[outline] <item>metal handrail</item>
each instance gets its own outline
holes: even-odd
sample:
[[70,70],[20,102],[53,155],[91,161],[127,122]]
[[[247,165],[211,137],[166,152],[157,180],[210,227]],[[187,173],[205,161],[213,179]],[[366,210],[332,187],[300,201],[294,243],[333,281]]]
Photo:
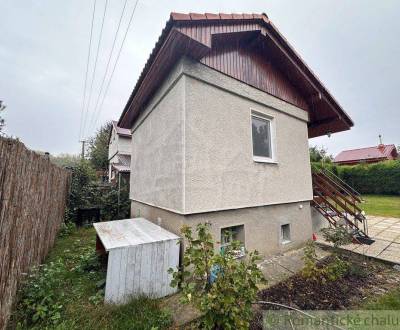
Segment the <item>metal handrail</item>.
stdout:
[[343,180],[332,172],[325,168],[321,168],[323,169],[319,169],[323,172],[325,171],[329,173],[329,175],[331,175],[336,179],[341,182],[344,186],[361,199],[361,194],[351,186],[348,184]]

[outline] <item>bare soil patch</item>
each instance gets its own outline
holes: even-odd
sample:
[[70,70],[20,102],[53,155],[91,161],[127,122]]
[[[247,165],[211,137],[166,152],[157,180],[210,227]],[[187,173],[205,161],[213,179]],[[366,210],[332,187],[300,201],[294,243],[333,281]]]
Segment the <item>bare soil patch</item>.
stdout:
[[[400,282],[400,272],[394,269],[392,265],[387,264],[353,254],[347,254],[343,256],[352,264],[351,270],[344,276],[336,281],[324,281],[323,278],[315,280],[306,279],[298,273],[290,277],[286,280],[259,292],[259,300],[269,301],[282,304],[304,310],[333,310],[360,309],[365,300],[370,297],[383,294],[399,286]],[[281,309],[270,305],[257,305],[255,308],[255,316],[252,323],[252,329],[262,329],[261,325],[262,321],[262,311],[269,309]],[[321,262],[321,266],[330,262],[332,257],[328,257]]]

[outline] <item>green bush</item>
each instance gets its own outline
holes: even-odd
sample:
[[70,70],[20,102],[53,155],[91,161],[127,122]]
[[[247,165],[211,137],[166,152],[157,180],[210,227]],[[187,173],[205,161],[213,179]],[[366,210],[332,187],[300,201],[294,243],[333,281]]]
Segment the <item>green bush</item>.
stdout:
[[344,165],[340,166],[332,164],[313,162],[312,167],[317,169],[324,168],[332,172],[337,175],[348,184],[362,194],[400,195],[400,160],[393,160],[391,161],[386,161],[373,164],[362,164],[350,166],[348,165]]
[[172,286],[181,285],[183,297],[182,302],[191,303],[202,312],[201,329],[248,329],[252,314],[252,305],[256,299],[258,289],[257,284],[264,282],[263,275],[256,263],[259,258],[257,251],[249,253],[241,261],[236,258],[237,252],[241,247],[241,242],[233,242],[226,246],[223,253],[215,253],[214,244],[207,224],[199,224],[196,229],[197,237],[193,237],[191,228],[187,226],[182,227],[182,233],[187,241],[187,246],[184,253],[183,260],[184,269],[176,272],[171,269],[169,271],[173,276]]
[[375,194],[396,195],[400,195],[400,160],[396,160],[392,161],[388,161],[372,164],[361,164],[353,166],[338,166],[337,169],[340,177],[346,182],[362,194]]
[[316,253],[315,244],[312,240],[308,240],[304,249],[304,254],[302,258],[304,262],[304,266],[302,270],[301,269],[301,274],[303,278],[315,281],[316,280],[320,279],[324,274],[324,269],[320,267],[318,267],[318,261]]
[[72,176],[70,192],[66,213],[66,222],[75,222],[77,218],[77,208],[99,207],[101,211],[101,220],[104,221],[128,218],[130,212],[129,189],[129,183],[127,179],[122,178],[119,193],[118,186],[106,183],[99,182],[97,178],[94,170],[88,161],[85,160],[80,162],[77,166],[72,168]]
[[60,322],[63,308],[63,298],[57,290],[59,286],[59,281],[60,275],[66,271],[65,265],[61,259],[39,267],[34,268],[24,284],[23,290],[22,292],[23,298],[20,303],[19,310],[24,313],[28,325],[34,324],[38,322],[42,322],[42,324],[56,324]]

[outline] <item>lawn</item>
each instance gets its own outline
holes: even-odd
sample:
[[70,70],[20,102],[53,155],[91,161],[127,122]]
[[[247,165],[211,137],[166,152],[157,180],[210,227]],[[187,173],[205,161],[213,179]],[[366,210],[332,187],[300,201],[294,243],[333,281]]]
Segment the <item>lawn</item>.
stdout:
[[365,211],[367,215],[371,215],[392,217],[396,217],[400,218],[400,196],[395,196],[373,195],[363,195],[364,200],[365,198],[365,203],[361,204],[361,206]]
[[9,328],[26,329],[147,329],[164,329],[169,327],[172,321],[170,313],[160,308],[158,301],[145,298],[136,299],[123,306],[111,306],[103,304],[105,277],[105,269],[99,262],[94,251],[95,247],[95,232],[93,228],[84,228],[80,229],[72,229],[66,233],[61,233],[44,264],[28,276],[19,293],[19,300],[13,313]]
[[400,310],[400,289],[395,289],[378,298],[374,297],[374,298],[367,301],[362,307],[368,310]]

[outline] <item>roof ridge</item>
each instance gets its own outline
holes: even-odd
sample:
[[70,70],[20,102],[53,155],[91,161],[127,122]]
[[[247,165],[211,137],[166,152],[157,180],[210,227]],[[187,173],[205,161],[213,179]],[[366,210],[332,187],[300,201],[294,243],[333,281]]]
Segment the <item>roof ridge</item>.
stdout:
[[191,12],[187,13],[175,12],[170,12],[170,19],[176,21],[185,21],[208,20],[240,20],[247,19],[264,20],[269,23],[268,15],[265,13],[260,14],[250,13],[211,13],[207,12],[203,13],[197,13]]
[[[372,148],[376,149],[380,146],[378,145],[375,146],[365,147],[350,149],[342,150],[340,153],[348,151],[362,150],[365,149],[372,149]],[[390,146],[396,146],[393,144],[383,144],[385,147]]]

